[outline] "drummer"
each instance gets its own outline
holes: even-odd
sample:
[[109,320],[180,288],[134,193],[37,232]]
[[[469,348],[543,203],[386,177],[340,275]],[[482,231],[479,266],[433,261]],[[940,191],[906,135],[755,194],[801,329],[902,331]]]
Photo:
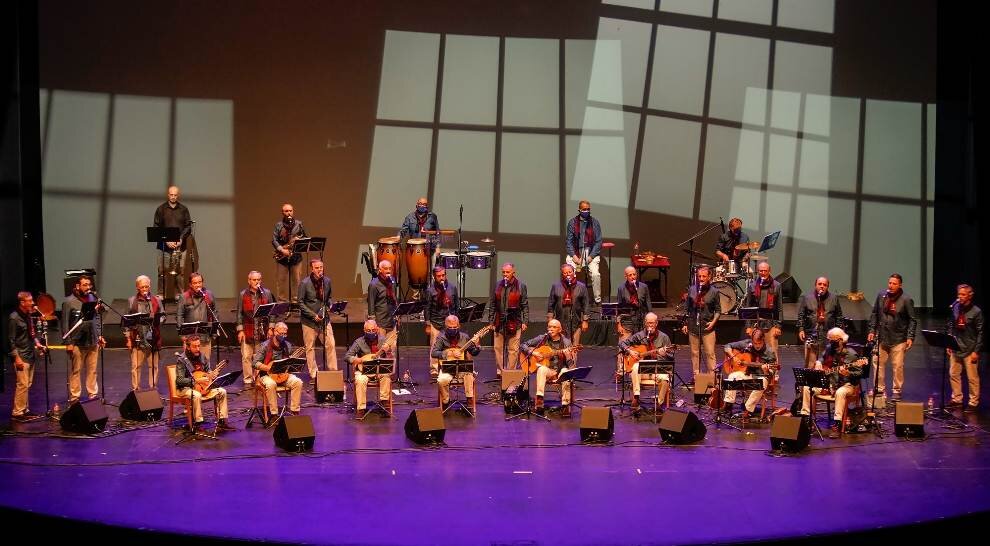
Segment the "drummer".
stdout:
[[740,272],[748,268],[747,260],[751,246],[749,237],[742,230],[743,221],[739,218],[735,217],[729,220],[728,230],[721,235],[715,246],[715,254],[721,261],[727,263],[729,273]]
[[[436,214],[429,209],[429,203],[427,197],[422,197],[417,200],[415,210],[408,214],[405,218],[398,234],[403,237],[414,238],[425,238],[423,230],[438,232],[440,228]],[[439,249],[439,234],[433,234],[428,237],[430,246],[430,255],[433,256]]]

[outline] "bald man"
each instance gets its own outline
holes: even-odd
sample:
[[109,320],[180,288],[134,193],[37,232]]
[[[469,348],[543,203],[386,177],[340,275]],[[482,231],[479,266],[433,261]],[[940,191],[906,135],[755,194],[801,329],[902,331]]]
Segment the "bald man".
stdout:
[[184,270],[186,262],[188,238],[191,233],[193,222],[188,208],[179,202],[180,194],[180,189],[173,185],[167,189],[167,200],[158,207],[155,212],[153,226],[161,228],[177,228],[181,231],[179,240],[159,243],[158,247],[164,254],[159,264],[159,272],[158,293],[164,295],[166,288],[166,278],[169,284],[174,284],[174,291],[177,297],[185,288],[188,271]]
[[[571,346],[570,340],[563,335],[561,323],[555,319],[551,319],[547,325],[547,334],[539,335],[522,344],[519,350],[528,357],[534,358],[538,361],[535,412],[542,416],[544,412],[544,395],[547,382],[556,379],[563,370],[573,367],[573,350],[568,350]],[[561,386],[561,417],[570,417],[571,387],[573,381],[565,381]],[[564,351],[547,357],[536,350],[545,345],[554,351]]]
[[276,287],[275,293],[279,302],[290,301],[294,304],[298,302],[298,294],[291,294],[291,286],[298,286],[302,279],[303,267],[301,254],[293,252],[293,246],[296,240],[307,237],[301,221],[295,218],[294,207],[289,203],[284,203],[281,209],[282,219],[274,225],[272,244],[275,251],[275,258],[277,265],[277,272],[275,281]]

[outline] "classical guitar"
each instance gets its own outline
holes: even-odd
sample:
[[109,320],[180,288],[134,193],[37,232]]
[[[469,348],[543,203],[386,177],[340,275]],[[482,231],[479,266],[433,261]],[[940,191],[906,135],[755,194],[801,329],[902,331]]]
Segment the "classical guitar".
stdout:
[[[547,345],[543,345],[533,350],[530,356],[520,355],[522,367],[528,373],[532,373],[536,371],[540,365],[544,365],[549,362],[552,358],[579,351],[584,347],[581,345],[574,345],[562,349],[556,350]],[[542,360],[536,358],[536,355],[542,355]]]
[[[677,345],[670,345],[649,350],[646,345],[637,345],[629,347],[629,352],[623,357],[624,361],[624,368],[626,373],[631,373],[634,364],[645,358],[651,357],[671,357],[677,349]],[[633,354],[634,351],[639,354]]]
[[355,364],[355,369],[361,372],[361,364],[367,362],[384,358],[393,352],[398,334],[398,329],[395,329],[387,335],[377,352],[372,352],[362,356],[360,358]]
[[471,337],[465,345],[461,347],[444,349],[444,360],[472,360],[471,354],[466,351],[467,347],[473,344],[477,345],[481,338],[494,329],[494,325],[487,325],[476,333],[473,337]]
[[[289,356],[282,359],[276,360],[269,363],[273,366],[278,362],[294,358],[302,358],[305,353],[305,347],[297,347]],[[281,384],[288,380],[290,374],[289,372],[275,373],[269,371],[267,375],[273,379],[277,384]]]
[[219,374],[220,370],[229,362],[226,360],[222,360],[218,364],[212,371],[207,371],[201,370],[193,371],[192,376],[194,381],[193,388],[203,396],[207,396],[212,389],[213,382]]

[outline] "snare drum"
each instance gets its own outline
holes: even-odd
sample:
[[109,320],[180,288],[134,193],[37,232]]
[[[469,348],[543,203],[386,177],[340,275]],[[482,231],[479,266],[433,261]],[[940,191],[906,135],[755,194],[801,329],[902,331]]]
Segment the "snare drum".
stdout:
[[400,256],[400,239],[398,236],[379,238],[375,254],[376,254],[375,267],[377,272],[378,264],[383,260],[387,260],[392,264],[394,277],[399,278],[400,262],[399,260]]
[[714,268],[712,275],[712,282],[719,282],[723,283],[727,281],[727,274],[726,269],[724,265],[719,265]]
[[487,251],[473,251],[467,253],[467,268],[472,269],[488,269],[491,267],[492,253]]
[[712,289],[716,290],[719,294],[720,314],[727,314],[732,312],[736,309],[737,303],[737,297],[733,285],[726,282],[714,282],[712,285]]
[[427,238],[411,238],[406,241],[405,256],[405,265],[407,269],[408,281],[411,286],[426,286],[429,276],[429,251]]
[[460,269],[461,265],[458,253],[454,252],[443,252],[439,254],[437,265],[438,265],[446,269]]

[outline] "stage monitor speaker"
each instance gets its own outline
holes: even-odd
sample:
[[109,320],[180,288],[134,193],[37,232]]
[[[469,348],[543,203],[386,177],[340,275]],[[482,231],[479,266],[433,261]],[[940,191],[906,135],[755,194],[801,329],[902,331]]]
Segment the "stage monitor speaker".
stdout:
[[505,412],[510,414],[522,412],[521,403],[529,398],[529,393],[524,384],[528,374],[523,370],[512,370],[504,369],[500,377],[500,388]]
[[289,415],[284,415],[279,421],[276,426],[273,436],[274,441],[277,446],[287,451],[293,451],[300,452],[312,449],[315,441],[315,431],[313,425],[312,418],[307,415],[301,415],[297,416]]
[[776,281],[781,284],[781,303],[797,303],[802,293],[802,292],[795,279],[788,273],[784,272],[775,277]]
[[614,432],[614,420],[611,408],[605,407],[586,407],[582,409],[580,424],[580,438],[583,443],[608,443],[613,438]]
[[710,390],[714,383],[715,373],[702,373],[695,376],[694,393],[694,402],[697,404],[707,404],[711,394]]
[[436,444],[443,443],[445,435],[445,428],[442,409],[440,408],[414,410],[407,419],[405,425],[405,434],[412,441],[417,444]]
[[88,434],[96,434],[104,431],[108,420],[108,416],[101,399],[94,399],[84,402],[75,402],[64,412],[60,419],[60,423],[62,428],[67,431]]
[[665,412],[659,424],[659,432],[662,442],[672,444],[688,444],[698,442],[705,438],[707,430],[695,413],[671,409]]
[[925,436],[924,425],[924,411],[922,403],[899,402],[895,406],[895,435],[898,437],[917,438],[921,438]]
[[773,421],[771,429],[771,449],[781,451],[794,453],[802,451],[808,447],[810,440],[810,424],[806,419],[799,416],[776,415]]
[[129,392],[123,401],[119,404],[119,413],[123,419],[135,421],[155,421],[160,420],[163,412],[163,407],[162,400],[159,394],[156,390],[134,390]]
[[316,376],[315,387],[315,396],[317,403],[339,403],[343,402],[345,389],[344,384],[343,370],[332,370],[330,371],[318,371]]

